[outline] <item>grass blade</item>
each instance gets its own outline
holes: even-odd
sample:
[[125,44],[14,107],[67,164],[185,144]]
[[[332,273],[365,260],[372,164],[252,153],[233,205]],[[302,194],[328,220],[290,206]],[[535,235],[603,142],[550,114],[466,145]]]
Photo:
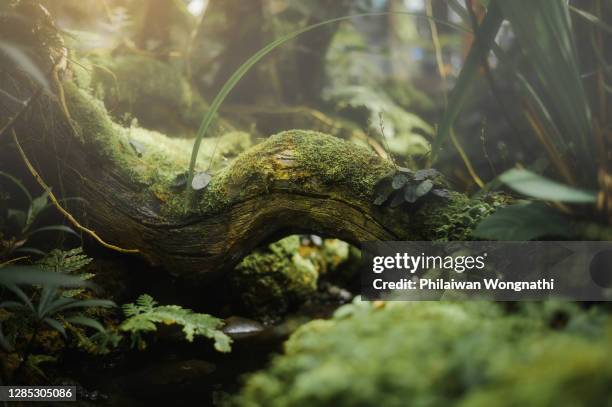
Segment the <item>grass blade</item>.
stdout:
[[65,329],[62,324],[58,321],[54,319],[47,317],[48,318],[44,318],[44,322],[61,334],[65,339],[66,337],[66,333]]
[[0,172],[0,176],[8,179],[20,189],[27,198],[29,203],[30,205],[33,199],[31,195],[27,189],[22,182],[13,176],[5,172],[1,171]]
[[45,232],[62,232],[74,235],[80,239],[81,237],[78,233],[71,228],[67,226],[61,225],[55,225],[51,226],[48,226],[39,228],[32,231],[27,235],[31,236],[38,233]]
[[424,16],[422,14],[410,12],[383,12],[379,13],[366,13],[340,17],[328,20],[308,26],[285,35],[273,41],[261,49],[245,61],[228,79],[212,101],[209,108],[203,118],[197,133],[192,151],[189,168],[187,184],[186,209],[188,208],[191,202],[192,189],[190,187],[193,180],[198,154],[202,141],[208,130],[220,106],[231,91],[247,72],[258,62],[264,57],[279,46],[289,41],[302,34],[320,27],[361,17],[369,17],[384,16],[393,14],[413,16],[419,18],[430,18],[441,24],[466,32],[471,32],[463,27],[449,22]]
[[496,1],[492,1],[489,7],[488,11],[480,25],[473,44],[464,63],[454,88],[450,93],[447,109],[442,119],[432,146],[432,159],[435,160],[436,155],[442,144],[450,136],[450,131],[454,123],[469,95],[469,89],[477,74],[484,56],[488,55],[494,43],[495,38],[503,21],[503,17]]
[[540,98],[548,102],[549,110],[560,131],[566,145],[575,145],[574,150],[587,174],[595,174],[592,146],[588,139],[591,132],[591,115],[587,98],[580,75],[578,60],[567,2],[556,0],[514,0],[512,1],[499,1],[503,14],[510,22],[521,48],[528,58],[540,85]]
[[448,106],[439,127],[431,149],[432,153],[432,158],[435,159],[436,155],[442,144],[448,138],[451,129],[469,95],[468,91],[478,72],[483,56],[488,54],[495,41],[495,37],[504,19],[498,6],[496,1],[492,1],[490,5],[487,13],[479,28],[469,53],[466,58],[456,83],[448,98]]
[[577,15],[595,25],[599,28],[605,31],[610,34],[612,34],[612,26],[607,24],[598,17],[592,14],[580,9],[570,5],[569,9]]
[[105,332],[105,329],[103,325],[95,319],[83,316],[77,315],[79,316],[70,317],[65,320],[71,323],[84,326],[92,328],[100,332]]

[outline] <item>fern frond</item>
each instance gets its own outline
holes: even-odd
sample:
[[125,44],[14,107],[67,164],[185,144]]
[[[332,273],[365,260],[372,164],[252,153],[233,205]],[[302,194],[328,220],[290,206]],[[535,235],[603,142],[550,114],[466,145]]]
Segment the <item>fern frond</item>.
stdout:
[[187,341],[192,342],[195,336],[202,336],[215,340],[215,349],[221,352],[230,352],[231,339],[224,333],[220,329],[223,324],[222,320],[207,314],[196,313],[177,305],[171,305],[157,306],[157,302],[150,296],[145,294],[140,296],[135,303],[125,304],[122,308],[124,313],[128,318],[120,325],[120,330],[132,333],[132,343],[141,347],[145,346],[141,337],[141,333],[156,331],[156,324],[180,325]]
[[83,249],[81,247],[65,251],[57,249],[51,251],[42,259],[38,263],[42,268],[56,272],[75,273],[91,263],[93,259],[83,253]]

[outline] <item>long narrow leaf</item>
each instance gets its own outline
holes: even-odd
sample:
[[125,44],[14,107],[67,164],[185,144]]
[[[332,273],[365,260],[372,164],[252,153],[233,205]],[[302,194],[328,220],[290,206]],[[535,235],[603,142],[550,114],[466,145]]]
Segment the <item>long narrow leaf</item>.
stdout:
[[17,285],[13,284],[4,284],[4,286],[23,302],[24,305],[34,313],[36,312],[36,311],[32,303],[29,298],[25,293],[24,291],[20,289]]
[[60,287],[91,287],[93,284],[84,280],[78,276],[73,276],[65,274],[43,271],[39,267],[31,266],[8,266],[0,269],[0,285],[7,287],[21,285],[52,285]]
[[59,312],[64,311],[69,309],[82,308],[91,308],[95,307],[106,308],[112,308],[117,306],[113,301],[108,300],[92,299],[89,300],[75,300],[68,304],[54,309],[53,308],[53,312]]
[[29,236],[31,236],[38,233],[45,232],[62,232],[74,235],[75,236],[80,238],[81,236],[75,231],[71,228],[67,226],[61,225],[55,225],[53,226],[49,226],[38,228],[34,230],[29,233]]
[[77,301],[77,300],[71,297],[65,297],[61,296],[63,297],[58,298],[49,305],[46,310],[46,315],[51,315],[55,313],[58,308],[59,310],[59,308]]
[[520,45],[539,81],[542,99],[547,101],[549,109],[568,146],[573,144],[577,157],[582,161],[581,169],[585,170],[585,175],[594,173],[595,159],[589,137],[591,133],[591,115],[587,97],[582,83],[567,1],[554,0],[524,0],[498,1],[505,18],[509,20]]
[[550,201],[574,203],[593,203],[597,201],[597,196],[595,192],[574,188],[551,180],[527,170],[523,169],[512,169],[499,176],[501,181],[516,191],[530,197]]
[[23,304],[15,301],[4,301],[0,303],[0,308],[11,309],[27,309],[26,305]]
[[16,253],[26,253],[40,256],[44,256],[47,254],[43,251],[35,248],[27,247],[21,247],[13,251]]
[[54,319],[50,318],[44,318],[43,321],[51,327],[57,331],[65,338],[66,336],[66,332],[64,326],[58,321]]
[[189,168],[187,186],[186,207],[191,203],[191,187],[193,179],[199,151],[202,141],[208,130],[220,106],[231,91],[247,72],[258,62],[264,57],[279,46],[289,41],[302,34],[320,27],[349,20],[360,17],[372,17],[389,15],[393,14],[413,16],[414,17],[432,19],[439,23],[456,29],[462,31],[470,32],[465,28],[455,24],[422,15],[423,14],[408,12],[383,12],[379,13],[366,13],[340,17],[328,20],[308,26],[285,35],[273,41],[261,49],[245,61],[228,79],[212,101],[209,108],[203,118],[197,133],[192,151]]
[[580,9],[570,5],[569,9],[577,15],[590,22],[610,34],[612,34],[612,26],[609,25],[596,16],[592,14]]
[[4,334],[3,330],[2,321],[0,321],[0,346],[7,352],[12,352],[14,351],[14,347],[9,341]]
[[27,198],[29,204],[31,203],[33,199],[31,195],[27,189],[22,182],[13,176],[5,172],[1,171],[0,172],[0,176],[1,176],[8,179],[20,189]]
[[56,286],[45,285],[42,290],[41,296],[38,305],[38,312],[40,317],[45,317],[43,316],[49,315],[49,308],[54,302],[57,298],[59,294],[59,291]]
[[75,316],[66,319],[68,322],[92,328],[100,332],[105,332],[105,328],[104,327],[101,323],[96,320],[92,318],[81,316]]
[[456,83],[449,95],[448,105],[445,113],[438,128],[437,134],[432,146],[432,158],[435,158],[439,149],[450,134],[450,131],[455,121],[467,99],[469,94],[469,89],[477,75],[479,69],[481,65],[483,58],[487,56],[493,45],[494,41],[503,21],[503,17],[496,1],[492,1],[490,5],[488,11],[479,27],[475,40],[467,56]]

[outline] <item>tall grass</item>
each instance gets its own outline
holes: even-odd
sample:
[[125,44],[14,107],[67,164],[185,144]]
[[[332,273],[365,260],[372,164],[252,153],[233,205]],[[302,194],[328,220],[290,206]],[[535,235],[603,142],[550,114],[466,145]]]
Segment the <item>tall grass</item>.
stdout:
[[509,21],[518,43],[522,55],[527,63],[524,72],[516,72],[516,82],[520,90],[521,103],[517,104],[531,128],[534,136],[541,145],[558,177],[568,184],[591,188],[596,188],[598,168],[596,158],[597,142],[594,132],[591,108],[583,83],[570,13],[573,12],[609,33],[610,27],[593,14],[570,7],[566,1],[554,0],[515,0],[509,1],[491,0],[487,13],[476,34],[476,40],[459,75],[456,86],[451,93],[448,107],[441,121],[434,146],[434,153],[448,137],[449,131],[468,98],[468,91],[476,78],[480,62],[476,56],[495,52],[501,63],[509,63],[509,57],[493,42],[503,20]]

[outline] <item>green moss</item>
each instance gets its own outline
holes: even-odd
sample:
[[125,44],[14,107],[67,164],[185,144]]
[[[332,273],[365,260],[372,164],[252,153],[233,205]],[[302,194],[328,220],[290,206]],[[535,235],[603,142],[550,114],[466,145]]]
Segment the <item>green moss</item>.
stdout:
[[471,199],[461,193],[451,192],[449,199],[439,200],[429,202],[421,207],[414,216],[419,229],[423,230],[428,240],[470,240],[472,237],[472,232],[478,223],[487,216],[494,212],[497,206],[480,199]]
[[232,278],[236,291],[240,293],[242,301],[251,315],[269,318],[279,316],[287,312],[290,306],[306,299],[316,291],[319,269],[315,261],[299,252],[300,246],[299,236],[293,235],[272,244],[263,249],[257,250],[244,258],[236,268]]
[[328,321],[314,321],[298,329],[285,345],[285,354],[276,358],[265,371],[250,376],[236,401],[239,406],[330,406],[431,406],[464,405],[608,405],[612,400],[608,390],[612,374],[607,357],[612,349],[612,335],[604,333],[611,321],[600,314],[582,311],[574,306],[566,316],[569,321],[563,329],[551,329],[550,314],[524,311],[508,315],[498,304],[487,302],[455,303],[442,302],[386,303],[383,307],[357,302],[337,310],[335,318]]
[[123,55],[112,57],[98,55],[90,58],[94,68],[91,80],[91,87],[97,97],[103,100],[116,119],[124,120],[133,116],[145,127],[163,131],[169,134],[190,134],[197,128],[208,106],[198,93],[193,91],[190,85],[178,67],[150,57],[139,55]]
[[[332,186],[332,190],[348,190],[357,198],[371,197],[375,182],[392,169],[392,165],[382,160],[367,149],[321,133],[301,130],[290,130],[270,137],[264,142],[242,154],[233,162],[231,167],[218,175],[228,189],[239,189],[241,195],[268,190],[271,186],[270,180],[275,179],[281,182],[285,179],[296,185],[300,185],[302,189],[315,191],[323,186]],[[227,191],[229,197],[234,198],[232,191]]]
[[[66,82],[64,86],[69,111],[75,123],[81,141],[90,146],[100,160],[104,160],[114,163],[133,184],[142,186],[143,198],[151,192],[162,204],[161,213],[168,216],[181,216],[184,212],[184,190],[175,186],[176,177],[188,170],[193,140],[184,139],[171,139],[160,133],[136,127],[126,128],[113,122],[103,104],[86,90],[78,88],[74,83]],[[234,156],[251,145],[251,137],[247,133],[231,132],[220,137],[215,158],[211,167],[213,171],[225,164],[225,160]],[[217,138],[205,140],[200,150],[197,169],[202,170],[208,168]],[[218,182],[213,182],[213,187],[207,193],[207,201],[214,209],[230,202],[218,192]]]

